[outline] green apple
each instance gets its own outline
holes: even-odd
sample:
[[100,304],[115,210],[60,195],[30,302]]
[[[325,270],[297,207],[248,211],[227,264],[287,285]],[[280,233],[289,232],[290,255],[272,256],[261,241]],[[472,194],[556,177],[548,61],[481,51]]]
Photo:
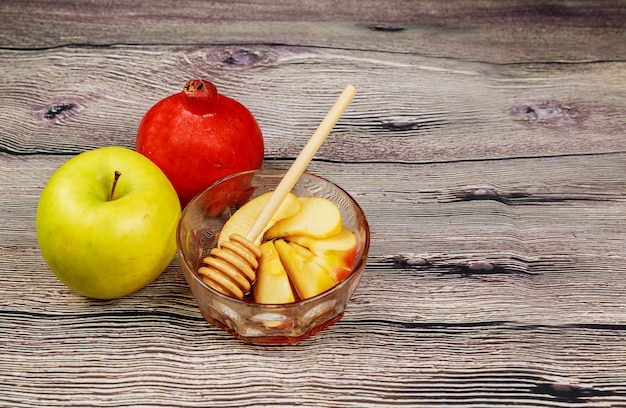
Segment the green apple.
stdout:
[[37,237],[43,258],[60,281],[73,290],[87,297],[101,299],[111,299],[124,296],[143,288],[159,276],[173,259],[176,249],[175,233],[181,210],[178,196],[171,183],[157,165],[141,154],[123,147],[106,147],[82,153],[67,161],[52,175],[41,194],[38,206],[36,220]]

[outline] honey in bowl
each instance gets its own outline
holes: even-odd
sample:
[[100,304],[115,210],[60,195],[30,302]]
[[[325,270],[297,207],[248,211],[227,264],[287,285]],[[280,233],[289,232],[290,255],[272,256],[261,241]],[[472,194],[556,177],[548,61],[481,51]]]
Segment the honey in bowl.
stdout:
[[[250,293],[243,300],[222,294],[206,284],[197,272],[210,250],[217,245],[220,233],[231,216],[247,202],[268,192],[274,191],[286,170],[263,169],[230,176],[210,187],[193,199],[183,211],[177,231],[178,257],[181,267],[202,314],[207,321],[229,332],[244,342],[256,344],[288,344],[303,340],[338,321],[342,318],[348,301],[358,286],[366,263],[369,246],[369,228],[363,211],[352,197],[338,186],[327,180],[309,173],[303,173],[291,191],[297,197],[320,197],[333,201],[341,214],[342,226],[354,234],[356,242],[353,261],[346,276],[338,283],[324,292],[303,300],[296,298],[294,302],[282,304],[261,304],[250,301]],[[244,200],[232,202],[218,214],[214,209],[219,207],[218,201],[224,202],[222,183],[237,184],[245,178],[248,184],[246,190],[249,196]]]

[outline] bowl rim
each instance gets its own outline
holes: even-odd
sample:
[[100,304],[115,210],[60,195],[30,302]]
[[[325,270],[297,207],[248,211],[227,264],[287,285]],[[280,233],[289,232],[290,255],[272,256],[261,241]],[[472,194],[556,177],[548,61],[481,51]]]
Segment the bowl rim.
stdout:
[[310,303],[316,303],[322,298],[340,290],[357,278],[363,273],[368,258],[370,245],[370,228],[365,213],[362,208],[354,198],[344,189],[330,180],[316,174],[306,171],[302,175],[319,179],[331,185],[345,195],[349,201],[361,215],[365,239],[361,240],[362,244],[361,254],[357,263],[352,266],[352,273],[340,282],[327,290],[312,297],[294,302],[280,304],[274,303],[257,303],[239,299],[225,295],[212,288],[200,279],[193,270],[194,265],[190,265],[188,261],[183,257],[180,241],[180,231],[183,218],[193,202],[212,188],[230,179],[252,173],[269,172],[277,174],[285,173],[287,169],[267,167],[239,172],[224,177],[216,181],[192,198],[181,214],[176,230],[176,235],[177,251],[179,262],[184,262],[190,271],[191,278],[211,294],[224,301],[232,302],[253,309],[259,309],[278,310],[293,309],[305,306]]

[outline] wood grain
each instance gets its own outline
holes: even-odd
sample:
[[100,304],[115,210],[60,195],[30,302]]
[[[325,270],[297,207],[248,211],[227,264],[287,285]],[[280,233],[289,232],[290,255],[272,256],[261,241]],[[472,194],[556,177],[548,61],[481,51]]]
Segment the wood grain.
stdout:
[[137,1],[133,2],[118,0],[104,2],[57,2],[52,6],[40,1],[4,0],[0,6],[0,43],[16,48],[56,47],[71,44],[109,45],[113,44],[168,45],[211,44],[267,44],[375,50],[501,63],[514,62],[562,62],[623,61],[626,51],[626,10],[624,1],[584,1],[547,3],[541,0],[503,2],[495,0],[468,1],[414,1],[392,0],[381,2],[375,0],[336,2],[325,0],[303,3],[281,0],[206,2],[191,0],[165,3],[155,7]]
[[[133,296],[116,301],[96,302],[75,296],[48,272],[36,248],[31,207],[8,205],[13,200],[3,194],[1,207],[10,209],[10,218],[18,223],[17,236],[0,246],[0,270],[20,272],[0,275],[4,309],[0,332],[6,333],[0,365],[8,371],[3,386],[5,402],[37,405],[35,400],[24,399],[24,393],[44,399],[49,405],[137,405],[144,397],[166,406],[193,406],[205,400],[220,406],[242,406],[244,395],[256,395],[255,407],[276,402],[284,405],[333,406],[386,405],[398,399],[408,405],[439,405],[447,402],[519,404],[532,397],[534,407],[617,400],[625,395],[623,367],[626,286],[623,282],[624,229],[615,224],[624,219],[624,178],[602,177],[613,164],[616,174],[624,174],[626,154],[575,161],[559,158],[415,165],[341,164],[313,163],[312,170],[338,182],[357,198],[371,218],[372,253],[365,277],[342,322],[301,345],[282,350],[245,347],[209,326],[201,318],[175,261],[156,283]],[[3,163],[23,196],[36,196],[46,177],[65,157],[3,156]],[[583,174],[577,185],[565,186],[566,174]],[[581,186],[601,178],[606,182],[582,193]],[[369,174],[367,186],[354,178],[353,173]],[[10,261],[20,254],[19,271]],[[35,283],[40,291],[19,290]],[[390,186],[388,180],[396,174],[403,174]],[[211,373],[204,376],[193,372],[201,368]],[[320,401],[319,386],[323,386],[325,401]],[[33,377],[38,379],[36,390],[31,383]],[[142,384],[143,394],[133,391]],[[330,385],[323,378],[336,378]]]
[[[13,407],[364,407],[619,407],[626,406],[626,67],[626,2],[477,1],[299,2],[278,1],[178,2],[52,2],[7,0],[0,3],[0,339],[0,406]],[[213,81],[221,92],[243,102],[256,116],[266,137],[266,166],[287,168],[346,83],[354,83],[360,91],[308,169],[343,186],[363,207],[371,227],[371,250],[363,280],[341,321],[297,346],[253,348],[204,322],[175,259],[157,281],[131,296],[111,301],[93,301],[74,294],[57,280],[44,264],[36,241],[35,216],[39,194],[53,171],[76,153],[106,145],[133,146],[136,129],[145,110],[195,76]]]
[[[625,76],[626,64],[621,62],[573,66],[555,70],[548,64],[506,66],[432,59],[413,56],[396,56],[390,64],[387,53],[356,51],[331,51],[286,47],[250,47],[138,48],[118,46],[104,49],[64,48],[36,52],[10,51],[2,53],[0,63],[7,67],[0,93],[0,103],[11,108],[0,112],[0,129],[10,137],[1,141],[0,150],[15,154],[56,153],[71,154],[103,145],[134,145],[136,130],[143,113],[159,100],[180,90],[189,78],[200,77],[213,81],[221,92],[244,103],[258,119],[265,136],[268,157],[295,157],[346,83],[354,83],[359,91],[353,103],[337,125],[334,136],[320,150],[319,157],[335,161],[438,162],[459,160],[619,152],[624,151],[623,135],[626,130]],[[233,52],[254,55],[243,67],[226,61]],[[35,77],[31,73],[33,63],[38,67]]]

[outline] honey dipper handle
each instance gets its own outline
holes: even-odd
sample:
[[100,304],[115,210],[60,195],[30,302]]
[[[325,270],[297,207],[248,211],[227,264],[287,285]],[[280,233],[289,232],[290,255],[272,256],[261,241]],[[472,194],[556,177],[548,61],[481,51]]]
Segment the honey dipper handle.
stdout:
[[356,94],[356,88],[352,85],[347,85],[307,143],[287,172],[273,193],[247,234],[246,238],[254,243],[260,234],[276,212],[287,195],[292,189],[335,125]]

